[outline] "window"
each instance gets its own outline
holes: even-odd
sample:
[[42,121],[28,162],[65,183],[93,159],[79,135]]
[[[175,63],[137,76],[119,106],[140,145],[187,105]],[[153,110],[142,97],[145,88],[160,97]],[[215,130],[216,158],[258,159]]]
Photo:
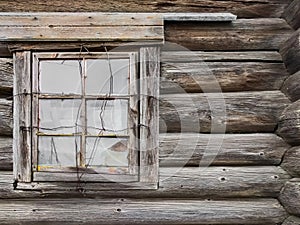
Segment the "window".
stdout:
[[14,98],[14,155],[15,187],[22,189],[56,188],[97,189],[116,187],[130,189],[142,188],[150,189],[157,188],[158,182],[158,105],[159,47],[143,47],[133,51],[109,52],[34,52],[28,51],[16,52],[14,56],[15,67]]

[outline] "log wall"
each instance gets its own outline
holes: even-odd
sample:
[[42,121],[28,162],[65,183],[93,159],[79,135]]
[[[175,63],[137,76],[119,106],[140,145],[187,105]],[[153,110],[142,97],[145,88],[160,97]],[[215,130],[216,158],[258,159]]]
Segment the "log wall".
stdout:
[[300,55],[300,38],[299,34],[300,16],[299,12],[300,6],[300,1],[294,0],[287,8],[284,13],[284,17],[289,24],[296,30],[286,42],[281,46],[280,53],[282,54],[283,60],[290,74],[290,75],[285,81],[281,89],[289,98],[293,103],[284,110],[279,119],[277,134],[281,136],[285,141],[294,146],[286,151],[282,160],[281,167],[285,169],[294,178],[285,184],[280,194],[279,199],[281,203],[285,208],[289,214],[293,215],[285,220],[284,225],[300,224],[300,204],[299,206],[300,198],[300,166],[299,168],[300,154],[299,147],[300,143],[299,139],[300,129],[299,130],[300,122],[300,117],[299,113],[300,107],[299,97],[300,83],[300,75],[299,77],[300,69],[299,65]]
[[[267,0],[215,1],[190,0],[170,1],[108,1],[100,2],[80,0],[70,4],[59,1],[46,2],[38,0],[31,3],[16,0],[10,3],[0,2],[0,11],[108,11],[213,12],[228,11],[238,15],[238,20],[232,23],[165,22],[165,40],[187,47],[184,52],[167,48],[162,51],[160,95],[160,150],[159,189],[146,191],[114,190],[99,191],[91,190],[80,192],[75,189],[67,192],[50,190],[51,184],[37,184],[34,191],[13,191],[12,157],[12,58],[0,58],[0,224],[70,224],[246,224],[297,224],[298,218],[289,214],[299,215],[281,204],[288,204],[297,206],[297,202],[289,200],[289,196],[297,193],[297,181],[289,181],[300,171],[296,162],[298,155],[297,147],[293,148],[274,132],[277,128],[280,116],[294,100],[283,87],[290,78],[278,50],[294,31],[280,16],[291,1]],[[224,92],[226,116],[216,116],[214,112],[220,108],[209,105],[209,101],[218,102],[220,89]],[[211,123],[216,121],[215,132],[211,134]]]

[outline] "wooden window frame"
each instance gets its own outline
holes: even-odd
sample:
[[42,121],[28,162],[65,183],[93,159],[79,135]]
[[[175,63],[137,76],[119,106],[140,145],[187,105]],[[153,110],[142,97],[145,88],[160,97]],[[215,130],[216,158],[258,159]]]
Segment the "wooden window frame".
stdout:
[[[160,50],[159,46],[151,46],[147,47],[139,47],[135,48],[135,52],[131,52],[131,57],[138,57],[138,61],[139,81],[139,92],[140,112],[136,116],[136,110],[130,106],[130,111],[134,112],[128,115],[130,117],[139,117],[138,131],[139,135],[139,154],[138,165],[131,168],[137,168],[138,180],[134,181],[128,182],[128,178],[118,175],[109,177],[109,183],[107,179],[96,180],[100,182],[93,182],[93,175],[89,178],[90,180],[72,182],[64,181],[56,181],[52,179],[47,180],[47,176],[41,176],[38,180],[34,179],[34,174],[36,162],[36,140],[35,136],[37,124],[36,110],[37,80],[36,75],[37,65],[32,57],[52,57],[47,53],[36,54],[30,51],[20,51],[14,53],[14,135],[13,148],[14,152],[13,156],[14,160],[14,187],[17,189],[28,189],[32,190],[47,189],[65,189],[86,190],[91,189],[95,190],[109,189],[113,188],[118,189],[158,189],[158,183],[158,119],[159,115],[158,110],[159,83],[160,69]],[[63,173],[62,178],[66,180],[70,178],[68,174]],[[60,54],[60,50],[56,52]],[[67,53],[61,53],[63,55]]]

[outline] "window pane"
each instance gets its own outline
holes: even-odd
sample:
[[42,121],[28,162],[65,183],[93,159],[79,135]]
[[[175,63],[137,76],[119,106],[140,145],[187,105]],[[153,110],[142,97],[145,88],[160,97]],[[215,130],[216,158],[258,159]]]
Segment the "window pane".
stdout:
[[87,101],[87,133],[92,135],[105,134],[127,135],[128,107],[128,100],[123,100],[117,99],[119,100],[91,100]]
[[99,138],[93,137],[88,137],[86,140],[86,166],[101,166],[110,167],[108,166],[117,167],[128,167],[128,156],[127,139],[123,138],[111,138],[97,137]]
[[53,60],[51,61],[41,61],[40,64],[41,69],[40,70],[40,76],[39,80],[40,84],[40,89],[41,93],[72,94],[81,94],[81,83],[80,66],[78,60]]
[[53,134],[66,134],[79,133],[82,129],[80,120],[81,106],[81,100],[73,100],[75,99],[67,100],[58,100],[48,99],[46,100],[39,100],[39,131],[44,133]]
[[[94,95],[101,94],[108,94],[111,89],[113,94],[127,94],[128,92],[129,65],[129,59],[110,59],[109,61],[105,59],[99,59],[95,60],[87,60],[87,69],[86,90],[86,94]],[[111,76],[110,67],[112,72],[112,78],[113,76],[112,83],[110,78]]]
[[38,155],[38,163],[39,167],[48,166],[65,166],[76,167],[76,146],[78,147],[77,152],[79,152],[80,141],[80,137],[61,137],[39,136],[38,143],[39,154]]

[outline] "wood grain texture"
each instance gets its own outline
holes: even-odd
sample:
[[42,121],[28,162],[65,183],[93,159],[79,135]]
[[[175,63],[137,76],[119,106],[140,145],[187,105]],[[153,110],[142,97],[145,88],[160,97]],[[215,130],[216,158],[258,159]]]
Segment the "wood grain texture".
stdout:
[[287,95],[292,102],[296,101],[300,99],[300,71],[298,71],[298,72],[290,76],[285,80],[283,85],[281,89],[283,93]]
[[13,66],[12,59],[6,58],[0,58],[0,95],[1,97],[5,97],[11,95],[12,95],[13,77]]
[[[192,92],[201,92],[202,90],[199,84],[207,91],[214,91],[220,86],[223,91],[268,90],[276,90],[280,88],[287,75],[284,65],[282,64],[281,57],[277,52],[189,52],[162,52],[162,63],[161,67],[162,71],[160,83],[161,93]],[[12,92],[12,71],[8,66],[12,65],[12,59],[0,58],[0,72],[3,71],[0,81],[0,93],[5,92]]]
[[[188,201],[168,200],[163,201],[156,199],[147,199],[143,200],[125,199],[122,201],[119,199],[108,200],[102,199],[70,199],[66,200],[56,199],[50,200],[15,200],[14,202],[0,201],[0,224],[18,224],[18,223],[34,225],[51,223],[55,225],[62,224],[87,224],[91,225],[102,224],[182,224],[242,224],[277,224],[282,222],[287,216],[284,210],[277,200],[269,199],[255,199],[248,201],[239,200],[235,201],[202,201],[192,200]],[[47,223],[42,222],[47,220]]]
[[31,187],[35,191],[31,191],[24,193],[19,190],[13,190],[12,184],[13,178],[11,172],[0,172],[0,198],[7,199],[11,198],[46,197],[59,197],[63,198],[76,197],[100,197],[113,198],[117,197],[148,198],[181,198],[179,199],[192,198],[200,199],[209,198],[213,198],[217,199],[241,197],[277,197],[284,184],[290,179],[290,175],[285,171],[279,167],[270,166],[250,167],[226,167],[213,167],[203,168],[195,167],[178,168],[170,167],[168,168],[164,167],[160,168],[159,189],[155,190],[128,190],[119,188],[118,191],[113,188],[100,191],[94,184],[82,184],[81,187],[84,191],[78,191],[78,183],[56,183],[52,182],[44,183],[33,183]]
[[240,91],[255,91],[276,90],[280,89],[284,81],[288,75],[283,63],[271,63],[249,62],[201,62],[197,63],[164,63],[162,66],[161,91],[162,93],[199,92],[215,92],[221,89],[223,92]]
[[294,147],[290,149],[285,153],[281,166],[283,168],[292,175],[296,177],[300,177],[300,147]]
[[31,54],[28,50],[24,52],[18,52],[14,53],[14,72],[13,103],[13,118],[14,116],[13,125],[13,163],[14,179],[25,182],[30,182],[31,180],[31,137],[31,70]]
[[159,87],[160,65],[160,47],[144,47],[140,49],[140,116],[140,132],[139,136],[140,140],[140,181],[145,182],[158,183],[159,157]]
[[168,45],[163,46],[161,54],[161,62],[204,62],[202,61],[209,62],[260,62],[281,63],[282,61],[281,55],[276,51],[240,51],[236,52],[232,51],[227,52],[217,51],[208,52],[202,51],[188,51],[180,47],[179,46],[177,50],[175,45],[175,49],[172,49],[173,45]]
[[13,115],[12,117],[13,109],[12,102],[5,99],[0,99],[0,135],[9,136],[13,135],[12,134],[13,124]]
[[[277,124],[277,119],[282,112],[290,103],[286,96],[281,91],[265,91],[263,92],[247,92],[225,93],[184,94],[175,94],[161,95],[160,100],[160,128],[161,132],[211,132],[215,133],[224,132],[225,127],[227,132],[273,132]],[[226,113],[222,107],[225,100]]]
[[47,41],[120,41],[156,41],[163,42],[163,19],[162,15],[158,14],[117,13],[84,13],[82,14],[74,13],[4,13],[0,14],[0,22],[1,32],[0,41],[8,42],[13,41]]
[[233,0],[229,1],[199,0],[194,1],[192,0],[181,0],[173,1],[165,0],[149,1],[151,0],[143,1],[136,0],[118,1],[105,0],[100,2],[91,0],[86,1],[80,0],[73,3],[64,2],[57,0],[51,1],[51,3],[40,0],[32,1],[34,0],[26,1],[17,0],[9,3],[4,1],[0,3],[0,11],[5,12],[29,12],[27,11],[36,12],[90,12],[94,11],[97,12],[101,11],[102,12],[226,12],[230,12],[238,15],[239,18],[244,17],[252,18],[259,17],[280,17],[285,8],[292,0],[283,1],[277,0],[239,0],[241,1]]
[[283,155],[289,147],[281,138],[273,134],[265,134],[261,133],[251,134],[228,134],[224,135],[220,134],[191,134],[187,133],[183,134],[175,134],[167,133],[165,134],[160,134],[160,167],[165,166],[207,166],[208,164],[221,166],[228,165],[279,165]]
[[286,183],[283,189],[280,194],[279,199],[282,205],[284,206],[288,213],[292,214],[293,215],[300,216],[300,180],[298,179],[295,180],[290,182],[288,182]]
[[223,23],[194,23],[190,22],[176,23],[166,23],[165,28],[165,35],[166,41],[173,42],[183,46],[191,50],[214,50],[218,51],[223,50],[278,50],[280,45],[286,41],[293,32],[290,26],[282,19],[273,19],[267,18],[265,19],[239,19],[230,23],[225,24]]
[[288,143],[292,145],[299,145],[300,143],[300,100],[298,100],[286,108],[279,117],[278,122],[277,134],[282,137]]
[[282,225],[299,225],[300,223],[300,218],[299,217],[291,216],[287,218]]
[[280,49],[280,54],[282,55],[283,61],[285,64],[290,74],[293,74],[299,71],[300,70],[300,66],[299,62],[300,58],[300,29],[299,29],[290,36],[282,45]]
[[[183,135],[174,133],[175,134],[167,133],[165,134],[160,134],[160,151],[159,155],[160,161],[160,167],[173,166],[171,167],[190,166],[205,166],[208,164],[221,166],[228,165],[226,166],[265,165],[279,165],[285,152],[289,149],[289,145],[279,137],[273,134],[255,133],[257,134],[228,134],[224,135],[220,134],[203,134],[187,133]],[[6,138],[0,137],[0,170],[12,170],[12,138]],[[212,145],[217,148],[215,152],[210,146]],[[297,167],[296,161],[295,166]]]
[[297,0],[293,0],[285,10],[283,14],[283,16],[290,25],[292,27],[296,30],[300,27],[300,2]]

